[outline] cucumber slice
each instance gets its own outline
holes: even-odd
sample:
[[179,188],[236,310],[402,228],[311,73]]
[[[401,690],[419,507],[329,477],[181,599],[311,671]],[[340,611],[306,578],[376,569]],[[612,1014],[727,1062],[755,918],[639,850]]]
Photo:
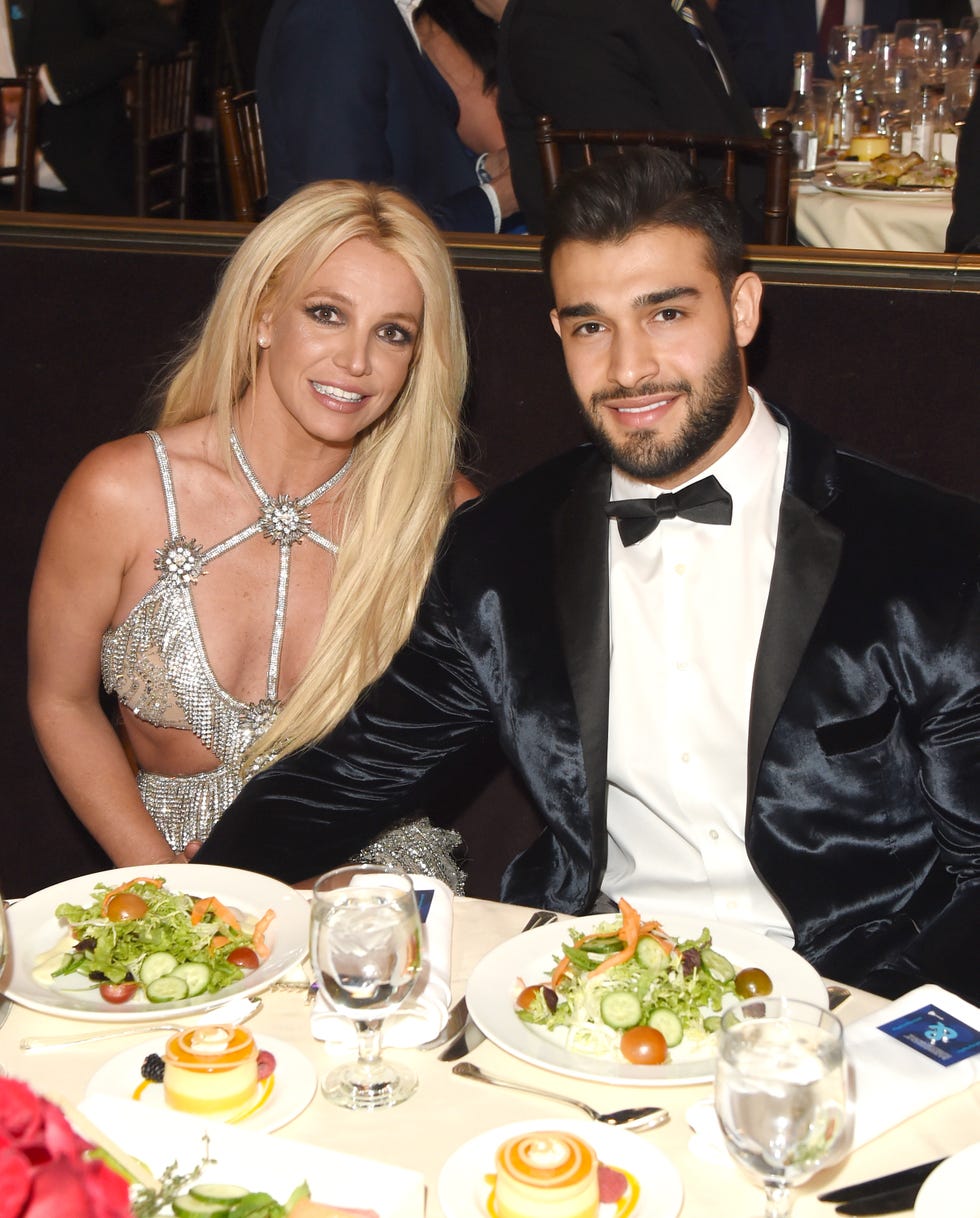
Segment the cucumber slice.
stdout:
[[683,1038],[683,1024],[679,1017],[669,1008],[655,1008],[646,1021],[649,1026],[661,1032],[668,1048],[676,1047]]
[[188,997],[188,987],[186,981],[168,974],[158,978],[145,988],[146,997],[153,1003],[160,1003],[180,1000]]
[[160,951],[146,955],[139,969],[139,981],[146,988],[159,978],[172,972],[178,965],[177,959],[170,952]]
[[214,1183],[193,1185],[190,1189],[190,1196],[203,1201],[230,1203],[249,1195],[249,1190],[239,1185]]
[[658,941],[649,936],[643,936],[638,941],[635,954],[636,958],[643,967],[654,973],[664,972],[671,958]]
[[632,991],[618,990],[605,994],[600,1001],[600,1015],[606,1025],[618,1030],[623,1030],[636,1026],[642,1019],[642,1006],[639,998]]
[[189,1193],[177,1197],[171,1203],[173,1214],[179,1218],[227,1218],[231,1210],[231,1202],[225,1201],[208,1201],[197,1198]]
[[703,1028],[706,1033],[714,1033],[718,1031],[721,1025],[721,1016],[712,1015],[708,1016],[703,1019]]
[[194,997],[202,993],[207,989],[211,975],[211,970],[204,963],[187,962],[177,966],[169,975],[184,980],[188,988],[188,997]]
[[735,976],[735,970],[730,961],[719,953],[709,948],[704,948],[700,951],[702,967],[706,969],[714,979],[720,983],[724,984],[733,980]]

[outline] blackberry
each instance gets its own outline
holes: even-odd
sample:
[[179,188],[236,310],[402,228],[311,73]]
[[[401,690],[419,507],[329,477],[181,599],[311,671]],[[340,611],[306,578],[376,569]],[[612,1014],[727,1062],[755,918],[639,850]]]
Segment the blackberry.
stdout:
[[157,1053],[151,1053],[144,1060],[141,1067],[141,1073],[142,1077],[152,1082],[161,1083],[163,1082],[165,1064],[163,1059]]

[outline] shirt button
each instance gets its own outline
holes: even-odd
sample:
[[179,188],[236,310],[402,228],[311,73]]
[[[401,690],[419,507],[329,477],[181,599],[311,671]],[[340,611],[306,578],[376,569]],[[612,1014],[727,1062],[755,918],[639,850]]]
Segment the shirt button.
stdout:
[[674,571],[679,575],[683,575],[686,571],[686,564],[682,563],[679,563],[675,565]]
[[719,832],[715,829],[711,829],[709,832],[709,837],[716,842],[719,838]]
[[690,752],[683,752],[681,755],[681,760],[686,763],[690,761]]
[[688,667],[688,661],[677,661],[675,666],[678,671],[686,671]]

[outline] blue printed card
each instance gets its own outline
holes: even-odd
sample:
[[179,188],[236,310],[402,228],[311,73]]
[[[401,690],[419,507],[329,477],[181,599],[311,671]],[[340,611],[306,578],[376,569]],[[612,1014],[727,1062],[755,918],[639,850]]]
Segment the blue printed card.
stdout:
[[880,1026],[881,1030],[945,1067],[953,1065],[980,1052],[980,1032],[935,1006],[930,1005],[918,1009]]

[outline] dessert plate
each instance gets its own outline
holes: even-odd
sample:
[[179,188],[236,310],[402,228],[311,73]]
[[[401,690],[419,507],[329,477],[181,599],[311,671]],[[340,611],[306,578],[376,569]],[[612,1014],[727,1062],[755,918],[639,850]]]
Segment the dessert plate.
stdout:
[[977,1189],[977,1182],[980,1178],[980,1141],[952,1155],[931,1172],[922,1185],[917,1195],[914,1208],[915,1218],[950,1218],[953,1214],[959,1218],[980,1218],[980,1194]]
[[[267,1132],[280,1128],[304,1111],[315,1094],[317,1082],[315,1068],[306,1056],[292,1045],[272,1037],[257,1038],[258,1047],[269,1051],[276,1057],[276,1069],[271,1077],[258,1083],[253,1103],[232,1120],[198,1117],[216,1123],[231,1124],[259,1132]],[[143,1109],[176,1111],[167,1107],[162,1084],[148,1082],[141,1077],[141,1066],[148,1053],[162,1054],[166,1038],[158,1036],[120,1052],[95,1071],[86,1087],[86,1098],[102,1095],[138,1102]]]
[[574,1133],[594,1149],[602,1163],[630,1174],[640,1187],[635,1204],[628,1213],[620,1213],[622,1203],[600,1204],[599,1218],[677,1218],[683,1199],[682,1183],[678,1172],[664,1153],[634,1133],[582,1119],[527,1120],[489,1130],[459,1147],[444,1164],[438,1182],[439,1203],[446,1218],[496,1218],[488,1206],[495,1170],[495,1154],[501,1144],[517,1135],[538,1130],[554,1130]]
[[[659,1066],[633,1065],[625,1061],[590,1056],[566,1049],[555,1032],[523,1022],[515,1013],[514,1002],[522,983],[529,985],[546,979],[573,929],[587,933],[616,915],[601,914],[565,921],[524,933],[499,945],[479,961],[470,978],[465,997],[471,1016],[484,1034],[502,1049],[531,1064],[580,1079],[644,1086],[711,1082],[714,1075],[714,1043],[712,1039],[687,1057],[674,1050],[674,1060]],[[729,959],[737,970],[751,966],[765,969],[773,982],[773,992],[827,1007],[827,991],[816,970],[799,955],[761,935],[720,922],[712,928],[713,947]],[[704,920],[670,915],[664,929],[678,940],[698,938],[705,925]]]
[[[86,1020],[136,1023],[168,1021],[191,1011],[202,1013],[219,1007],[230,998],[257,993],[269,987],[305,957],[308,945],[310,906],[303,894],[267,876],[213,865],[170,865],[110,870],[67,880],[20,900],[6,912],[12,965],[5,995],[24,1006],[45,1013]],[[63,903],[91,905],[93,888],[100,882],[114,887],[139,876],[161,877],[171,892],[188,892],[198,896],[215,896],[225,904],[257,919],[271,907],[276,915],[265,936],[271,953],[260,967],[225,989],[174,1002],[152,1003],[140,994],[122,1005],[108,1005],[84,975],[73,974],[47,984],[32,976],[39,956],[56,946],[65,934],[66,924],[54,916],[56,907]]]
[[87,1097],[81,1104],[82,1111],[95,1125],[130,1154],[142,1160],[158,1178],[169,1165],[176,1162],[178,1172],[186,1174],[204,1163],[200,1183],[233,1183],[257,1191],[266,1191],[281,1203],[305,1179],[316,1202],[376,1212],[379,1218],[423,1218],[424,1178],[420,1172],[406,1170],[381,1161],[355,1156],[278,1136],[273,1140],[248,1128],[207,1121],[168,1109],[155,1111],[104,1095]]

